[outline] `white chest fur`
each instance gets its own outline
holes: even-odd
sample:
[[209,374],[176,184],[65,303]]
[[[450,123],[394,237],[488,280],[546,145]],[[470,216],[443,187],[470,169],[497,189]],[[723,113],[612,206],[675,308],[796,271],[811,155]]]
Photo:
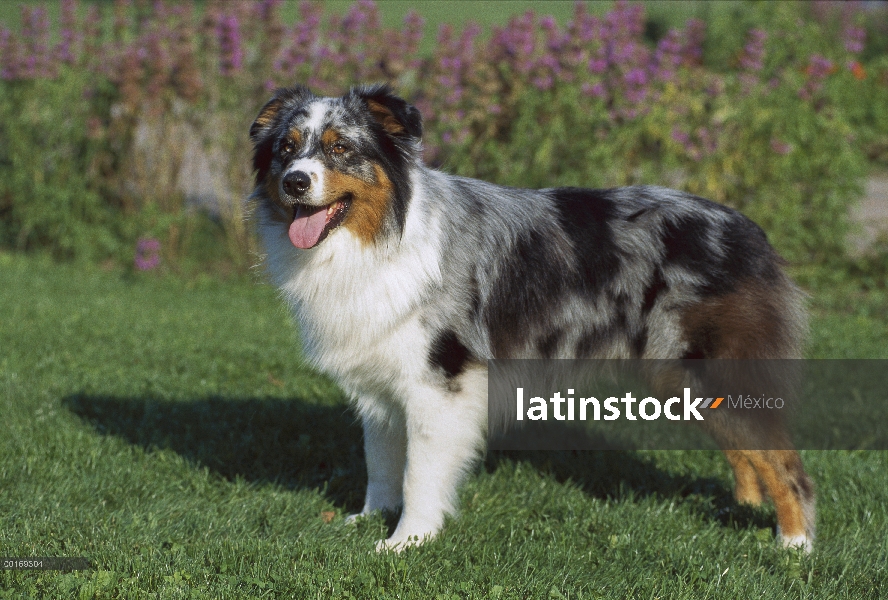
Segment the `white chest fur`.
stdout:
[[268,267],[297,318],[307,358],[320,369],[334,376],[351,393],[364,393],[377,389],[388,394],[398,383],[390,379],[395,376],[408,377],[417,375],[414,371],[426,361],[417,361],[417,354],[427,350],[428,341],[421,325],[422,309],[441,279],[438,237],[428,223],[415,223],[409,218],[398,246],[367,246],[345,229],[337,231],[313,250],[299,251],[292,247],[284,235],[276,236],[266,229],[263,234],[268,250]]

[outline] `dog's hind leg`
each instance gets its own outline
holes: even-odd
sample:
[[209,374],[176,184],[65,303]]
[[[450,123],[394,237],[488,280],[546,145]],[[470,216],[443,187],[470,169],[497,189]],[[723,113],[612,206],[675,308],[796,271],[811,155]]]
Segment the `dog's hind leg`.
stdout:
[[378,544],[377,549],[400,549],[430,539],[442,528],[446,514],[454,514],[457,510],[459,485],[478,457],[484,441],[487,412],[487,368],[469,368],[454,381],[449,390],[433,386],[417,386],[405,407],[407,431],[407,460],[404,481],[404,503],[401,518],[392,536]]
[[763,491],[761,482],[751,462],[744,456],[742,452],[735,450],[725,450],[724,453],[733,471],[735,480],[735,497],[738,503],[754,506],[760,505],[763,501]]
[[815,499],[813,483],[805,471],[798,452],[792,448],[782,423],[761,420],[743,423],[743,417],[736,414],[723,418],[707,419],[705,428],[722,448],[733,470],[736,483],[735,496],[738,502],[757,505],[763,501],[763,491],[774,503],[777,519],[778,538],[784,547],[800,547],[807,551],[811,551],[815,534]]
[[759,450],[741,452],[758,474],[774,504],[777,516],[779,538],[784,547],[800,547],[809,552],[811,551],[815,533],[814,493],[812,482],[804,470],[798,453],[794,450]]

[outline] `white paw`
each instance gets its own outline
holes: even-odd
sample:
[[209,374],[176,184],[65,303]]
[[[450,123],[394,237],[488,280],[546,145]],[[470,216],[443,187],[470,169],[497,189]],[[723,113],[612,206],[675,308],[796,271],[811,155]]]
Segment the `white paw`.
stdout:
[[348,515],[345,519],[344,523],[351,525],[355,525],[359,519],[365,518],[363,517],[367,516],[363,513],[353,513],[355,514]]
[[813,538],[803,534],[801,535],[791,536],[787,537],[780,535],[779,539],[784,548],[796,548],[801,549],[807,553],[811,552],[813,548]]
[[375,547],[377,553],[388,552],[392,552],[399,553],[409,547],[418,546],[431,539],[432,535],[427,535],[423,537],[417,536],[410,536],[405,539],[396,539],[394,535],[390,538],[378,541]]

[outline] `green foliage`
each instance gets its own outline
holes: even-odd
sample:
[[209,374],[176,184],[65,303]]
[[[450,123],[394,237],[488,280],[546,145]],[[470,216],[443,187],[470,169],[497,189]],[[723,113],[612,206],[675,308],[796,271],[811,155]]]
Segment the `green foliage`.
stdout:
[[[84,12],[63,4],[59,29],[66,41],[56,47],[43,9],[24,9],[21,34],[0,29],[0,248],[49,251],[57,257],[130,264],[139,238],[158,239],[165,269],[188,273],[209,262],[211,271],[244,270],[254,263],[256,243],[243,206],[251,187],[249,123],[274,86],[306,83],[319,93],[335,94],[358,82],[386,80],[423,111],[427,160],[459,174],[509,185],[531,187],[648,184],[681,188],[737,208],[761,224],[778,250],[794,263],[823,263],[845,253],[849,209],[859,196],[868,161],[888,161],[888,58],[872,52],[885,44],[883,31],[865,19],[884,12],[828,3],[750,2],[592,5],[553,9],[561,22],[527,13],[490,32],[467,25],[464,11],[452,19],[465,28],[442,27],[431,50],[424,41],[422,18],[408,14],[400,27],[387,25],[372,2],[353,3],[342,16],[319,4],[284,5],[229,2],[171,9],[164,4],[131,6],[92,5]],[[185,196],[196,193],[217,199],[213,216],[194,210]],[[862,52],[848,43],[868,26],[870,38]],[[481,20],[503,22],[503,15],[487,7]],[[201,181],[187,181],[200,160]]]
[[[824,263],[845,255],[850,209],[860,196],[870,160],[883,156],[888,148],[888,95],[885,91],[888,73],[883,57],[864,67],[840,39],[846,35],[836,19],[812,18],[813,9],[801,3],[728,3],[706,15],[708,28],[702,65],[685,59],[674,74],[647,80],[645,101],[632,102],[626,82],[634,63],[612,65],[601,77],[594,94],[576,85],[536,86],[509,62],[469,83],[472,91],[458,108],[461,119],[440,120],[442,129],[431,134],[432,143],[444,146],[445,166],[464,174],[518,186],[539,187],[558,185],[609,186],[644,183],[677,187],[739,209],[763,227],[778,250],[793,263]],[[861,25],[863,16],[848,10],[841,23]],[[485,106],[503,107],[496,115],[484,110]],[[758,26],[758,42],[747,33]],[[571,77],[584,78],[582,69]],[[692,37],[690,26],[682,35]]]
[[45,249],[60,258],[104,259],[118,251],[119,243],[116,233],[119,215],[100,193],[97,158],[101,149],[100,143],[90,137],[91,121],[96,106],[85,97],[80,74],[66,69],[55,79],[38,79],[0,82],[0,215],[0,246],[22,250]]

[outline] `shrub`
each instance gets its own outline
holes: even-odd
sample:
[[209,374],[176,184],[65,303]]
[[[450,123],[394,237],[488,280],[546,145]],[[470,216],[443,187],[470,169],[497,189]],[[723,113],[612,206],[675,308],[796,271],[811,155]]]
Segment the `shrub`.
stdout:
[[80,76],[67,69],[54,78],[37,78],[5,83],[0,111],[0,245],[21,250],[45,249],[60,257],[97,259],[116,252],[118,239],[116,233],[117,217],[115,209],[100,195],[98,157],[102,143],[91,136],[92,105],[84,96]]
[[[619,2],[603,16],[594,16],[580,3],[568,23],[526,12],[487,34],[475,25],[440,27],[434,51],[422,54],[423,20],[412,12],[400,28],[383,28],[376,4],[359,0],[343,15],[325,15],[321,7],[303,1],[293,24],[281,19],[281,1],[245,2],[210,1],[201,6],[116,2],[110,15],[107,6],[64,1],[55,46],[43,8],[23,8],[21,35],[0,28],[0,60],[3,121],[0,125],[0,208],[4,215],[0,244],[20,249],[51,248],[58,256],[114,257],[130,263],[139,237],[159,238],[165,265],[181,263],[215,229],[221,237],[209,254],[244,268],[254,247],[243,201],[250,191],[248,127],[257,110],[278,84],[306,83],[318,93],[337,94],[357,82],[388,81],[420,108],[426,121],[426,160],[467,175],[519,186],[661,184],[682,188],[739,208],[764,226],[777,248],[795,262],[823,261],[843,252],[849,204],[855,200],[867,162],[888,155],[888,61],[870,58],[861,8],[791,3],[753,3],[732,21],[732,35],[707,36],[707,24],[696,20],[668,31],[647,21],[643,6]],[[208,199],[212,220],[199,216]]]

